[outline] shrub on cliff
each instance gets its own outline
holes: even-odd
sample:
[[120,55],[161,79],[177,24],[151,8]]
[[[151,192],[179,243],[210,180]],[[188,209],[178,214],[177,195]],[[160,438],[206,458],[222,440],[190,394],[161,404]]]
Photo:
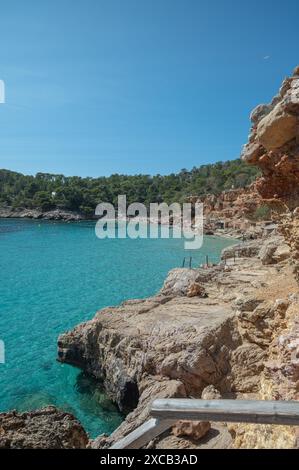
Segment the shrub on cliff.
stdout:
[[266,220],[271,218],[271,209],[268,205],[264,204],[265,205],[262,205],[256,209],[253,215],[253,219],[256,220]]

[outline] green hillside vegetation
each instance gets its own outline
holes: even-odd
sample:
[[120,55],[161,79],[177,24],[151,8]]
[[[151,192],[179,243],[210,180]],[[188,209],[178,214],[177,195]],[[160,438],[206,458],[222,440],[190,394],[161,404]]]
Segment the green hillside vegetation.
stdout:
[[239,159],[231,161],[221,162],[194,167],[191,171],[183,169],[178,173],[164,176],[160,175],[151,176],[147,175],[137,175],[131,176],[116,174],[106,177],[95,178],[67,177],[58,174],[38,173],[34,176],[29,176],[7,170],[0,170],[0,206],[10,206],[17,208],[39,209],[45,211],[56,209],[61,209],[80,212],[86,215],[93,215],[97,204],[101,202],[110,202],[117,205],[117,195],[126,194],[128,203],[135,202],[142,202],[148,206],[150,202],[165,202],[169,204],[173,202],[184,202],[189,195],[202,195],[210,193],[217,194],[224,190],[244,187],[248,185],[257,177],[258,171],[255,167],[249,166]]

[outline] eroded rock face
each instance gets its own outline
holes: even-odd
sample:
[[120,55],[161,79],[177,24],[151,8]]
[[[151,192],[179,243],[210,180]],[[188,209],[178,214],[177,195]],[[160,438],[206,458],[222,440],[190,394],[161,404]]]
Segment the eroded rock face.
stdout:
[[264,265],[272,264],[276,264],[291,257],[291,251],[283,236],[279,235],[275,235],[265,238],[262,242],[259,239],[245,242],[228,247],[222,250],[221,259],[225,261],[230,258],[245,257],[253,258],[254,257],[258,257]]
[[18,413],[14,411],[0,414],[0,449],[65,449],[86,448],[88,441],[88,437],[85,431],[81,425],[71,414],[60,411],[55,408],[50,406],[40,410],[23,413]]
[[297,208],[292,212],[290,212],[284,215],[281,219],[280,228],[281,232],[284,236],[286,241],[290,248],[290,251],[294,268],[294,272],[297,280],[299,283],[299,209]]
[[121,410],[128,411],[136,406],[138,398],[136,393],[136,403],[128,404],[128,397],[122,391],[129,383],[134,384],[140,396],[140,387],[144,374],[167,377],[171,379],[183,381],[187,392],[199,394],[206,385],[211,383],[218,386],[229,371],[229,352],[240,344],[238,333],[234,327],[234,321],[231,309],[224,303],[216,303],[208,298],[180,296],[174,297],[159,296],[149,299],[125,303],[118,307],[106,309],[99,312],[94,319],[59,337],[59,360],[78,365],[103,382],[108,394],[119,406]]
[[221,257],[222,261],[228,258],[233,258],[237,256],[246,257],[252,258],[257,256],[261,248],[261,242],[258,240],[254,240],[245,243],[233,245],[226,248],[222,250]]
[[258,193],[253,185],[243,188],[226,190],[217,195],[213,194],[209,194],[201,197],[195,196],[190,196],[188,200],[192,203],[200,202],[203,203],[204,219],[204,233],[208,235],[225,233],[235,238],[242,237],[245,232],[248,237],[251,236],[255,238],[263,236],[263,230],[254,220],[256,210],[261,204],[261,197]]
[[[260,334],[254,333],[255,337],[262,347],[267,347],[267,354],[263,370],[260,375],[259,399],[284,400],[298,400],[299,360],[298,362],[299,350],[298,294],[291,294],[288,300],[279,301],[266,305],[261,305],[258,312],[259,317],[258,322],[260,329]],[[241,448],[298,448],[299,429],[293,426],[250,425],[241,424],[229,426],[234,438],[234,447]],[[253,333],[254,323],[251,328],[244,324],[249,335]]]
[[187,394],[184,384],[179,380],[171,380],[165,377],[159,376],[152,376],[144,374],[139,384],[140,396],[138,404],[136,408],[132,412],[128,414],[125,421],[109,436],[102,435],[91,441],[89,445],[92,449],[104,448],[108,448],[116,441],[122,438],[126,435],[131,432],[143,423],[150,418],[149,410],[149,406],[152,401],[157,398],[186,398]]
[[[292,77],[285,79],[277,95],[269,105],[260,105],[251,113],[252,127],[248,142],[243,149],[243,158],[249,163],[259,166],[263,176],[257,180],[255,186],[263,201],[271,207],[283,237],[270,238],[261,248],[258,256],[265,267],[278,263],[282,266],[280,273],[286,270],[286,275],[277,280],[273,279],[271,289],[265,291],[268,299],[255,305],[244,301],[236,304],[240,332],[243,339],[247,342],[254,343],[264,356],[264,366],[260,372],[260,382],[257,395],[258,399],[283,400],[298,400],[298,382],[299,378],[298,359],[299,354],[298,305],[298,286],[289,265],[293,263],[297,280],[299,280],[299,219],[298,214],[299,194],[299,68],[297,66]],[[249,448],[289,448],[298,447],[298,428],[288,426],[252,425],[240,424],[229,426],[234,439],[234,447]]]
[[260,202],[260,197],[253,187],[245,187],[247,188],[233,189],[225,191],[217,195],[209,194],[198,199],[204,204],[204,215],[207,217],[212,217],[226,220],[227,225],[233,225],[239,219],[253,214]]
[[[261,105],[252,112],[251,119],[253,124],[249,138],[249,142],[245,145],[243,152],[243,159],[249,163],[259,166],[263,176],[257,179],[255,187],[265,203],[271,207],[276,215],[280,230],[289,246],[296,276],[299,281],[299,181],[299,67],[295,67],[293,76],[285,79],[277,95],[269,105]],[[268,246],[264,248],[260,255],[265,264],[275,260],[274,247],[270,242]],[[276,259],[288,258],[288,251],[285,246],[280,252],[276,251]]]
[[170,271],[166,279],[160,292],[161,296],[168,296],[172,297],[179,296],[184,296],[193,297],[197,296],[206,298],[207,294],[204,287],[204,283],[213,278],[222,268],[216,265],[213,269],[205,270],[192,269],[184,268],[176,268]]
[[256,133],[257,133],[257,137],[261,145],[268,151],[274,150],[280,148],[295,138],[297,130],[297,119],[296,114],[291,114],[285,110],[285,106],[283,102],[279,102],[270,113],[266,116],[258,123]]
[[249,163],[259,166],[262,171],[262,177],[257,180],[256,189],[263,199],[277,199],[286,203],[289,208],[295,208],[299,202],[299,89],[299,75],[297,66],[292,77],[285,79],[279,92],[269,105],[260,105],[251,113],[252,126],[248,143],[244,146],[242,158]]
[[265,241],[260,248],[258,255],[259,259],[261,260],[263,265],[274,264],[285,259],[289,259],[291,255],[290,249],[286,244],[284,238],[280,236],[274,236]]

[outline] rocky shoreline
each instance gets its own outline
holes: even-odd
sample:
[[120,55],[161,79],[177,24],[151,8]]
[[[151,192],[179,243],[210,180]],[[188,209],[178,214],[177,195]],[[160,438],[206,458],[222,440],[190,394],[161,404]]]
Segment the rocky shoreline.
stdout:
[[57,221],[59,220],[68,222],[71,221],[90,220],[82,214],[70,211],[62,210],[58,209],[44,212],[40,210],[34,209],[19,208],[15,209],[11,207],[5,207],[0,207],[0,218],[17,218],[26,219],[41,220],[39,219],[48,220],[53,220]]
[[[171,270],[160,292],[151,298],[127,301],[119,306],[101,310],[90,320],[61,335],[58,340],[58,359],[81,368],[87,373],[98,379],[110,397],[126,415],[125,421],[109,436],[101,435],[86,444],[92,448],[107,448],[148,419],[150,402],[156,398],[180,397],[214,399],[218,397],[275,400],[299,400],[299,354],[299,189],[299,66],[293,75],[284,81],[280,90],[269,105],[260,105],[251,113],[252,127],[248,144],[244,147],[243,157],[248,163],[258,165],[263,174],[249,191],[257,195],[252,206],[248,193],[245,198],[251,207],[267,204],[276,223],[257,231],[250,240],[223,250],[221,263],[216,266],[194,269],[175,269]],[[179,422],[170,430],[148,444],[148,448],[299,448],[299,428],[290,426],[189,422]],[[220,211],[220,218],[226,218],[229,234],[236,230],[242,237],[244,221],[238,208],[242,195],[234,193],[232,202],[230,194],[219,201],[212,199],[209,224]],[[8,413],[0,415],[0,447],[9,434],[1,423],[7,419]],[[225,230],[225,219],[222,227],[214,226],[215,230]],[[237,214],[238,224],[233,227],[233,221]],[[24,448],[26,441],[21,441],[17,445]]]
[[41,410],[22,413],[14,411],[6,413],[0,413],[0,449],[18,449],[22,448],[31,449],[84,449],[88,444],[88,437],[85,431],[79,422],[70,413],[66,413],[58,410],[53,406],[49,406]]
[[[298,290],[289,266],[290,251],[282,237],[272,236],[261,240],[254,240],[229,247],[223,250],[221,264],[209,268],[187,269],[183,268],[171,270],[161,290],[152,298],[127,301],[117,307],[106,308],[98,312],[93,319],[60,336],[58,340],[58,359],[81,368],[97,379],[110,397],[127,416],[124,421],[111,436],[102,435],[95,439],[86,441],[84,430],[79,441],[71,438],[62,445],[73,448],[74,444],[91,448],[107,448],[148,419],[150,402],[156,398],[179,397],[212,398],[260,398],[261,387],[268,387],[268,381],[274,378],[279,367],[271,363],[273,352],[283,337],[290,335],[283,348],[282,357],[292,341],[292,335],[289,331],[293,318],[293,313],[299,305],[297,294]],[[247,447],[244,429],[237,425],[228,426],[224,423],[185,423],[179,423],[171,430],[149,444],[151,448],[214,448]],[[54,446],[48,422],[53,415],[46,410],[24,414],[26,426],[22,424],[22,440],[18,439],[17,427],[11,426],[12,432],[1,423],[24,420],[24,416],[14,412],[0,414],[0,446],[14,448],[19,447],[45,447]],[[267,429],[257,435],[255,431],[249,434],[264,439],[264,447],[277,446],[274,426],[271,432]],[[65,414],[56,410],[57,415],[56,424],[58,429],[65,429]],[[290,436],[288,428],[283,445],[296,445],[296,435]],[[32,434],[31,421],[42,430],[31,441],[27,436]],[[273,396],[281,399],[280,383]]]
[[[240,217],[237,223],[233,225],[229,223],[231,220],[225,211],[212,211],[209,205],[205,205],[208,215],[204,219],[204,224],[203,231],[205,235],[211,235],[231,239],[241,239],[245,240],[259,238],[265,235],[267,231],[267,222],[253,222],[247,219]],[[98,217],[88,217],[83,214],[70,211],[60,210],[58,209],[45,212],[35,209],[14,209],[10,207],[0,207],[0,219],[22,219],[35,220],[56,221],[67,222],[96,221]],[[153,222],[150,218],[147,223]],[[158,224],[164,224],[160,220]],[[276,225],[272,230],[276,231]],[[234,191],[229,191],[224,194],[230,193]],[[233,202],[230,207],[234,206]]]
[[[99,380],[112,400],[116,402],[122,411],[130,411],[122,425],[110,436],[101,436],[89,445],[97,448],[109,446],[145,421],[149,415],[149,404],[154,398],[215,396],[228,397],[256,397],[259,391],[262,376],[269,353],[268,348],[274,338],[275,330],[268,330],[285,317],[290,306],[298,299],[289,300],[289,294],[296,292],[296,287],[284,298],[272,298],[266,292],[271,290],[272,279],[280,279],[280,285],[286,284],[289,275],[288,260],[290,253],[287,246],[283,255],[281,249],[283,242],[282,237],[271,237],[262,243],[258,240],[242,244],[243,256],[232,257],[241,249],[237,246],[224,250],[222,263],[208,269],[176,269],[170,272],[160,292],[152,298],[128,301],[119,306],[99,311],[93,319],[60,336],[58,342],[58,356],[60,361],[78,366]],[[173,433],[167,433],[150,445],[158,448],[165,446],[184,447],[201,446],[201,441],[194,442],[195,428],[186,436],[177,436]],[[218,440],[213,439],[213,446],[232,446],[232,439],[227,427],[223,425],[220,432],[217,427]],[[254,323],[256,318],[260,318],[258,326]],[[269,253],[268,245],[275,246]],[[208,446],[208,436],[204,443]]]

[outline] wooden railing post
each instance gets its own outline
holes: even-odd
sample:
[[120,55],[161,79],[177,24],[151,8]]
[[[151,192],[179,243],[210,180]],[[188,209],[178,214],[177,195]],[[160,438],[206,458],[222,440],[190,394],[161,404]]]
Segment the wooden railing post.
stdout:
[[136,449],[140,448],[144,446],[153,439],[161,434],[167,430],[173,425],[175,421],[166,419],[161,420],[157,419],[150,419],[122,439],[118,441],[112,445],[111,449]]

